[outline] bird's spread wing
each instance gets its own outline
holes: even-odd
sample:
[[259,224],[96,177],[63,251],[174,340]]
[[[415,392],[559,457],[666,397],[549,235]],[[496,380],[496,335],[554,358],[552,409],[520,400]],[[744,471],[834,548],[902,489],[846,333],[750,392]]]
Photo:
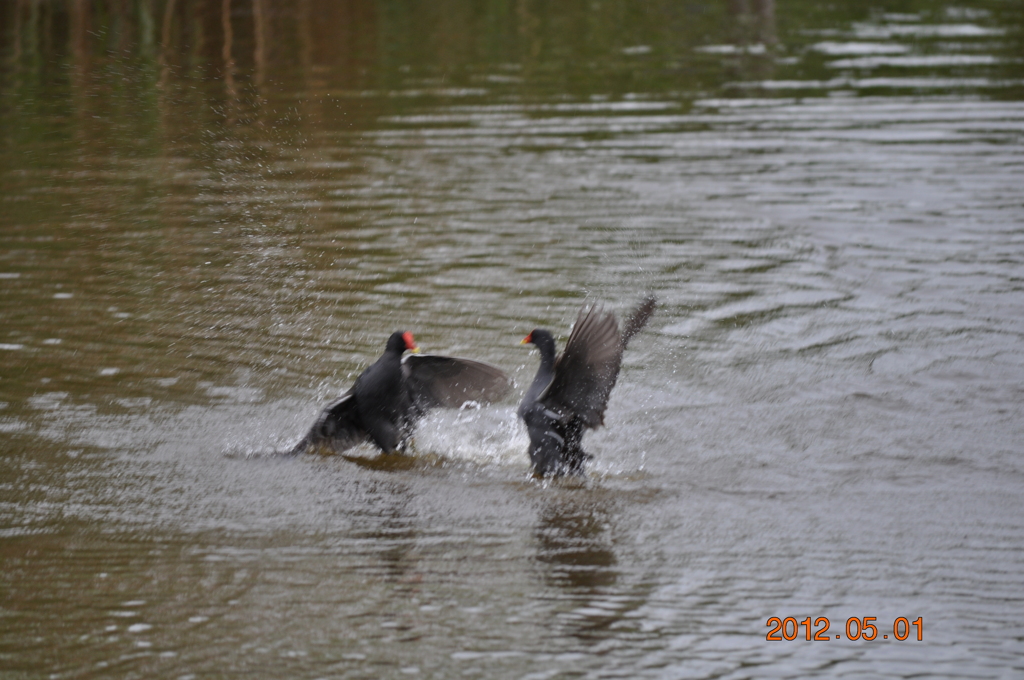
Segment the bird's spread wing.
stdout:
[[326,406],[321,412],[305,438],[298,443],[289,453],[296,454],[310,449],[323,448],[339,453],[367,440],[367,433],[360,422],[353,388],[343,395]]
[[653,294],[648,294],[640,303],[627,319],[623,326],[621,343],[624,349],[626,347],[630,339],[644,327],[654,311],[656,304],[656,299]]
[[587,427],[593,428],[603,424],[603,416],[611,390],[618,376],[623,348],[615,315],[596,305],[581,310],[564,349],[556,361],[553,380],[537,400],[550,409],[563,415],[570,414],[581,419]]
[[434,355],[410,354],[403,358],[402,369],[406,384],[414,404],[421,410],[437,407],[457,408],[470,401],[485,403],[500,399],[510,390],[511,384],[507,375],[501,370],[491,365],[473,360]]

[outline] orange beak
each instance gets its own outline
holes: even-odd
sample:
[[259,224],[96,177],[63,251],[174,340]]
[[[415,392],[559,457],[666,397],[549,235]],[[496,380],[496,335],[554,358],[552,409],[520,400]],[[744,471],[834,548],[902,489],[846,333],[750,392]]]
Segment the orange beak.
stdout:
[[403,338],[405,342],[406,349],[414,353],[419,353],[420,350],[415,341],[412,333],[407,331],[403,333]]

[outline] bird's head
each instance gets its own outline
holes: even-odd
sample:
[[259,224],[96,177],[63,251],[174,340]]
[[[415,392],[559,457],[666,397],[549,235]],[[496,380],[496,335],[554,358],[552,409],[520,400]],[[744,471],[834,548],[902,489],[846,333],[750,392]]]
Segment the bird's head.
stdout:
[[414,353],[419,353],[420,350],[415,341],[412,333],[408,331],[397,331],[390,336],[387,345],[387,350],[399,353],[400,354],[407,350]]
[[520,344],[532,344],[538,348],[544,356],[550,354],[553,358],[556,346],[554,337],[549,331],[542,329],[534,329],[523,339]]

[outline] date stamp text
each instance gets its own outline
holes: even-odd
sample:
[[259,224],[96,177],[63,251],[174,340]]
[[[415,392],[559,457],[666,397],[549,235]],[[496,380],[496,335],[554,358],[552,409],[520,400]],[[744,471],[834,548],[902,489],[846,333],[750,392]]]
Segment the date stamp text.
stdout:
[[798,621],[796,617],[770,617],[766,624],[769,630],[766,636],[766,641],[792,641],[802,637],[808,641],[824,641],[844,638],[848,640],[865,640],[870,641],[878,639],[887,640],[891,638],[901,642],[912,638],[923,642],[923,619],[919,617],[912,621],[905,617],[898,617],[892,622],[891,633],[884,630],[880,632],[876,617],[851,617],[846,620],[845,630],[832,634],[830,620],[826,617],[819,617],[813,620],[809,617]]

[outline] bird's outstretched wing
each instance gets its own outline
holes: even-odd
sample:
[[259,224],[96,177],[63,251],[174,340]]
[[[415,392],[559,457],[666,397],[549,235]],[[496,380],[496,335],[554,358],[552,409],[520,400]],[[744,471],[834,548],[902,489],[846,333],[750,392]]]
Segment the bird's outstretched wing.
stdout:
[[623,326],[621,337],[621,343],[624,350],[630,339],[644,327],[654,311],[656,304],[656,297],[652,294],[648,294],[626,320]]
[[470,401],[486,403],[500,399],[512,388],[509,378],[501,369],[485,363],[467,359],[433,355],[410,354],[404,357],[402,364],[403,374],[411,400],[419,411],[437,407],[457,408]]
[[589,429],[603,424],[603,416],[611,390],[617,378],[621,362],[622,349],[618,324],[614,314],[596,305],[581,309],[564,349],[556,361],[552,381],[538,399],[549,409],[569,417],[579,418]]
[[596,305],[582,308],[562,353],[556,361],[553,380],[537,400],[567,420],[578,419],[589,429],[603,425],[603,417],[611,391],[617,381],[623,353],[629,340],[646,325],[656,306],[656,299],[651,295],[645,298],[629,316],[621,333],[615,315]]
[[336,453],[340,453],[367,440],[368,436],[360,421],[353,388],[326,406],[321,412],[305,437],[287,453],[292,456],[311,449],[324,448]]

